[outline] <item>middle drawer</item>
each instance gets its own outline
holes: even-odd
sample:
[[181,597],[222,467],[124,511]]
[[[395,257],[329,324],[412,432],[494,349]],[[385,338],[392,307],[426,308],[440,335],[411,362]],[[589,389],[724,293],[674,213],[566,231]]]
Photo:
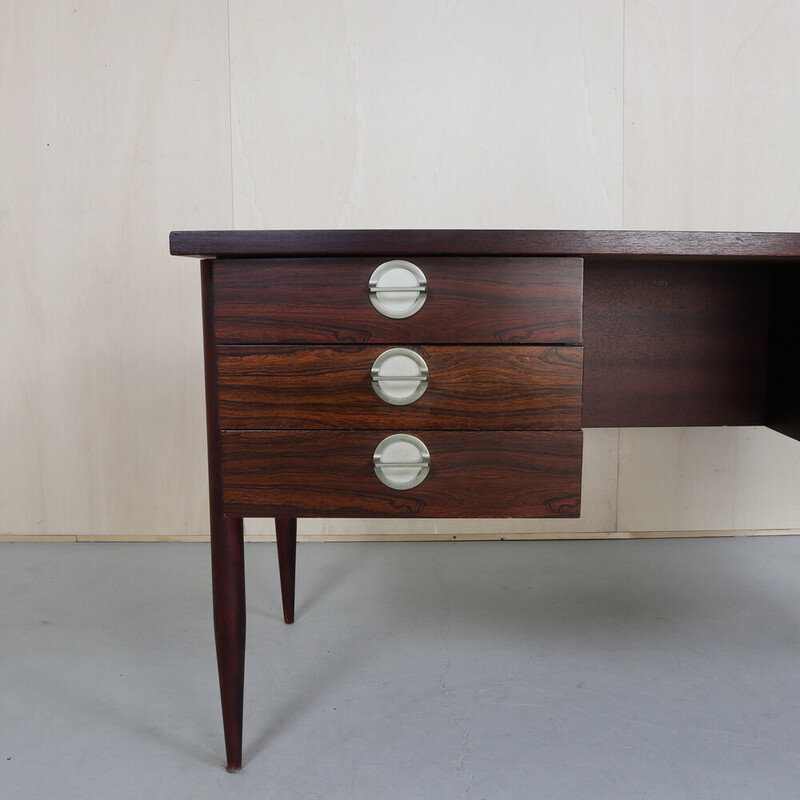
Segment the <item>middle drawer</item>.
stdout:
[[573,346],[418,346],[406,348],[416,354],[425,365],[424,392],[406,405],[395,405],[378,395],[375,377],[385,376],[378,384],[391,393],[392,379],[402,378],[383,368],[375,372],[376,360],[390,349],[385,346],[229,345],[217,347],[220,428],[224,430],[247,429],[397,429],[405,427],[463,430],[578,430],[581,425],[582,347]]

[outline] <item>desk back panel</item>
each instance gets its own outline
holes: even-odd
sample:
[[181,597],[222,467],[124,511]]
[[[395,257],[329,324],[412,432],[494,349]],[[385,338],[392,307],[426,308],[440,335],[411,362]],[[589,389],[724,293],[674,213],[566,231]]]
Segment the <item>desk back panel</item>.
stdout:
[[584,374],[583,427],[753,425],[764,424],[769,317],[769,270],[753,261],[682,258],[585,259]]

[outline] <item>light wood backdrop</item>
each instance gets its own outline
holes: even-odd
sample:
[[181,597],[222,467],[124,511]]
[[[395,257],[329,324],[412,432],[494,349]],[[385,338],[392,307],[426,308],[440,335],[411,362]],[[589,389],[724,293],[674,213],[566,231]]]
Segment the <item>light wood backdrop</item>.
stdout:
[[[4,385],[0,394],[0,535],[32,537],[196,537],[207,533],[198,265],[168,256],[170,229],[371,227],[634,228],[800,231],[800,4],[795,0],[391,0],[105,0],[6,0],[0,9],[0,360]],[[800,527],[800,445],[761,428],[587,430],[583,517],[577,521],[303,521],[300,533],[312,536],[515,536],[668,531],[793,530]],[[252,521],[247,532],[257,537],[270,532],[266,521]]]

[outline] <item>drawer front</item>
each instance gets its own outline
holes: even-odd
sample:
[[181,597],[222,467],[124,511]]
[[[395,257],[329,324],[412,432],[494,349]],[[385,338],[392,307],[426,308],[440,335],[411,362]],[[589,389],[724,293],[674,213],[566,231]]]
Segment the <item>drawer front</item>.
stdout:
[[580,509],[582,435],[580,431],[418,431],[402,432],[416,437],[428,450],[431,458],[425,479],[413,488],[398,489],[385,485],[377,476],[373,455],[388,432],[372,431],[227,431],[222,433],[224,513],[234,516],[345,517],[375,516],[452,517],[578,517]]
[[[382,354],[399,352],[382,346],[278,346],[220,346],[217,351],[218,364],[220,428],[225,429],[269,429],[404,428],[562,430],[580,429],[582,366],[582,348],[567,346],[470,346],[418,346],[398,351],[419,355],[428,376],[414,381],[384,381],[375,386],[370,371]],[[424,392],[408,404],[395,404],[377,394],[385,388],[391,398],[411,395],[414,385]]]
[[388,260],[383,258],[273,259],[218,260],[214,262],[214,329],[217,343],[240,344],[319,343],[476,343],[579,344],[582,332],[583,261],[574,258],[471,257],[424,257],[409,259],[425,278],[424,302],[414,314],[404,318],[385,317],[373,304],[369,281],[376,269]]

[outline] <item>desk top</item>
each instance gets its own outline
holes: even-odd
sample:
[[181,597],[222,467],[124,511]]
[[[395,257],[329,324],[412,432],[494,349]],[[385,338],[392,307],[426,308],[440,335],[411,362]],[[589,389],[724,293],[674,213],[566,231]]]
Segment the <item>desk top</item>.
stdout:
[[280,230],[177,231],[170,233],[170,250],[173,255],[200,257],[382,255],[395,255],[400,252],[408,256],[431,255],[550,255],[554,256],[664,258],[675,257],[800,259],[800,233],[710,232],[608,230],[603,231],[553,230],[370,230]]

